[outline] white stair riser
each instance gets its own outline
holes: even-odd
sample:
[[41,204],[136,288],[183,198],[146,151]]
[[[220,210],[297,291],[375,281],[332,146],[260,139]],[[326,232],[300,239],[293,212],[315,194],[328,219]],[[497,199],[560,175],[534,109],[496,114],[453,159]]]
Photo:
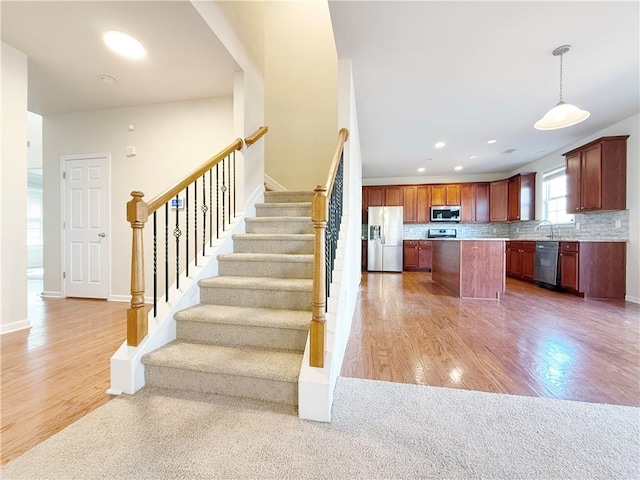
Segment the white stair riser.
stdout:
[[145,365],[145,377],[146,385],[163,388],[202,392],[254,399],[263,401],[293,405],[297,405],[297,382],[287,382],[265,379],[213,373],[200,371],[154,365]]
[[298,221],[280,220],[276,217],[270,217],[274,219],[270,221],[254,221],[254,219],[249,218],[245,220],[245,227],[246,233],[252,234],[266,234],[275,233],[298,234],[314,234],[314,229],[311,220],[300,220]]
[[287,206],[280,204],[258,204],[256,207],[256,217],[311,217],[311,205],[307,205],[303,206],[294,204]]
[[314,254],[314,244],[313,240],[293,240],[289,241],[277,240],[260,240],[238,239],[234,241],[234,253],[266,253],[289,254]]
[[313,262],[280,262],[249,261],[229,259],[219,260],[219,276],[240,276],[267,277],[308,279],[312,278],[313,272]]
[[314,196],[314,192],[298,192],[285,191],[281,192],[265,192],[265,203],[288,203],[311,202]]
[[308,331],[303,330],[280,328],[268,328],[245,325],[235,325],[205,322],[182,321],[177,321],[177,340],[204,344],[234,346],[248,346],[292,350],[303,352],[305,347]]
[[211,304],[252,307],[279,309],[304,310],[311,310],[312,291],[271,290],[260,290],[248,288],[230,288],[222,286],[209,286],[205,287],[201,286],[201,302]]

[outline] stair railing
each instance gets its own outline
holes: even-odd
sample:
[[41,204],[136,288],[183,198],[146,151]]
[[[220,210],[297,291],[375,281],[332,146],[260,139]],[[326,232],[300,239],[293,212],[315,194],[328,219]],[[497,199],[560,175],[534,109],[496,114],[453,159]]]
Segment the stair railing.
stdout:
[[[132,199],[127,204],[127,221],[131,223],[132,233],[131,279],[131,304],[127,312],[127,346],[138,346],[148,333],[148,312],[152,307],[154,318],[158,313],[158,300],[164,295],[165,301],[169,303],[170,287],[173,283],[178,290],[181,273],[189,274],[189,266],[192,261],[198,267],[198,260],[206,255],[206,247],[212,248],[213,244],[228,227],[236,215],[236,163],[235,152],[243,148],[243,139],[237,139],[182,179],[147,203],[143,200],[144,194],[140,191],[131,192]],[[153,239],[153,306],[145,304],[145,260],[143,244],[143,230],[150,216],[152,217]],[[249,138],[254,143],[267,132],[268,127],[262,127]],[[163,258],[159,260],[159,251]]]
[[315,238],[314,245],[314,254],[312,312],[312,319],[310,327],[310,366],[324,368],[325,346],[325,333],[327,300],[331,283],[342,214],[343,198],[343,157],[344,143],[348,140],[349,132],[345,127],[339,131],[338,139],[325,184],[317,185],[312,203],[312,217]]

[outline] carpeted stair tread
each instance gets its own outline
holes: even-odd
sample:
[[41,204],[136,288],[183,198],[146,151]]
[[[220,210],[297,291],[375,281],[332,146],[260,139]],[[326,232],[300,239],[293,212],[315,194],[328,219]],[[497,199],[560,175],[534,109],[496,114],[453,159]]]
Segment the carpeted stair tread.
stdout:
[[175,314],[176,321],[184,321],[241,325],[274,328],[286,328],[300,330],[308,330],[311,319],[310,311],[285,310],[218,305],[200,304],[181,311]]
[[243,289],[248,288],[258,290],[291,291],[299,291],[308,292],[312,291],[312,279],[288,279],[265,277],[242,277],[225,276],[221,277],[212,277],[199,280],[198,285],[201,287],[213,287],[234,288]]
[[145,365],[149,365],[218,374],[256,378],[286,382],[297,382],[303,353],[295,352],[244,347],[240,348],[179,342],[176,341],[145,355],[143,361]]
[[239,233],[232,236],[233,240],[266,240],[270,241],[274,240],[281,241],[295,241],[299,240],[312,241],[314,240],[315,236],[314,234],[299,234],[277,233],[266,233],[260,234],[256,233],[252,234],[248,233]]
[[244,233],[233,235],[233,248],[235,253],[270,253],[293,254],[313,254],[314,248],[314,234],[310,233]]
[[301,263],[313,263],[313,254],[282,254],[260,253],[230,253],[228,254],[221,254],[217,256],[218,261],[233,260],[241,261],[264,262],[278,262]]

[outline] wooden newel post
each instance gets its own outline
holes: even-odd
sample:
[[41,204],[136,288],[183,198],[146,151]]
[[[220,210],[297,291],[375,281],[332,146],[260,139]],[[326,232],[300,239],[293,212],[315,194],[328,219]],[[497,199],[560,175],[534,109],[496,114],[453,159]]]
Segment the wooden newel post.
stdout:
[[312,201],[312,218],[315,236],[314,249],[314,279],[312,296],[312,319],[310,327],[310,366],[324,368],[325,341],[326,281],[325,250],[325,233],[327,222],[327,190],[325,186],[318,185],[315,189],[315,195]]
[[144,268],[143,229],[148,217],[148,204],[141,199],[145,195],[137,190],[130,193],[134,198],[127,203],[127,221],[131,223],[132,233],[131,281],[131,306],[127,311],[127,345],[137,347],[147,334],[148,329],[147,312],[144,300],[145,287]]

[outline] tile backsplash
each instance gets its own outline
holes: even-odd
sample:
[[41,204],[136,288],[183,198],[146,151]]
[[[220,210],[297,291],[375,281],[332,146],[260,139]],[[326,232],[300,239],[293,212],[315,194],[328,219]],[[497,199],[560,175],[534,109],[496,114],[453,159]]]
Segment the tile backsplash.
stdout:
[[[405,239],[422,239],[427,238],[427,231],[431,228],[456,228],[458,238],[502,238],[536,240],[547,240],[549,233],[548,224],[544,224],[540,229],[536,229],[539,221],[513,222],[469,224],[436,223],[420,224],[405,224],[403,228],[403,235]],[[560,239],[573,240],[629,240],[629,210],[622,211],[609,211],[585,214],[576,214],[574,224],[554,225],[554,237],[560,230]],[[367,239],[367,225],[362,226],[362,238]]]

